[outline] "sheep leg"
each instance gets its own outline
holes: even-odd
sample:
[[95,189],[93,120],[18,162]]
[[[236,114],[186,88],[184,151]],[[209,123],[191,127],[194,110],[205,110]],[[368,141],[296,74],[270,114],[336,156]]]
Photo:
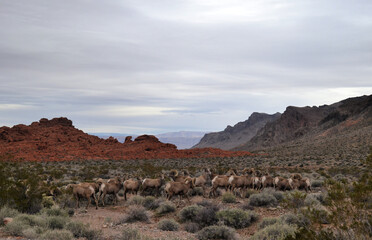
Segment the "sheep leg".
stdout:
[[93,193],[94,199],[96,205],[96,209],[98,209],[98,201],[96,196],[95,193]]
[[79,208],[79,197],[76,193],[75,197],[76,201],[76,208]]

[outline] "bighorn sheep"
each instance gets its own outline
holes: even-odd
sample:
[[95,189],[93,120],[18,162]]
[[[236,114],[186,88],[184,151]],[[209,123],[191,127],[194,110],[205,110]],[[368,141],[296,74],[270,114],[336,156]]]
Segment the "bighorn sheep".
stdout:
[[155,179],[145,178],[142,182],[142,194],[145,190],[150,189],[155,189],[157,194],[160,195],[160,190],[161,186],[165,183],[164,174],[162,174],[160,178]]
[[88,208],[90,205],[90,198],[93,196],[96,205],[96,209],[98,209],[98,202],[95,193],[95,189],[98,185],[95,183],[81,183],[79,184],[68,184],[66,187],[67,190],[71,188],[74,196],[76,200],[76,208],[79,208],[79,198],[82,198],[80,197],[87,199],[88,201],[86,208]]
[[132,179],[125,180],[123,183],[124,195],[124,199],[127,200],[126,194],[130,191],[133,195],[134,192],[137,196],[137,194],[141,185],[141,181],[140,180],[131,178]]
[[215,196],[217,195],[217,190],[219,187],[223,187],[227,192],[229,185],[229,176],[223,175],[216,175],[212,180],[212,185],[211,190],[209,194],[211,197],[212,193],[214,197]]
[[203,191],[203,196],[205,196],[205,192],[206,184],[209,180],[210,182],[211,174],[212,174],[209,168],[205,168],[203,174],[197,177],[192,178],[194,188],[195,187],[202,187]]
[[114,196],[114,204],[117,204],[119,196],[118,197],[118,192],[120,191],[123,186],[121,179],[117,178],[116,178],[108,180],[105,184],[105,182],[100,182],[100,184],[98,196],[98,201],[101,197],[101,201],[103,205],[104,206],[105,206],[104,201],[105,196],[108,194],[113,194]]
[[170,182],[166,183],[165,188],[165,190],[164,188],[168,200],[171,200],[172,196],[179,195],[181,202],[182,196],[186,196],[186,197],[190,203],[190,200],[188,194],[187,194],[190,189],[194,187],[193,186],[192,180],[193,179],[189,178],[184,181],[186,182]]
[[302,178],[302,176],[301,175],[297,173],[298,174],[294,174],[291,179],[291,185],[293,189],[305,190],[306,192],[311,191],[311,184],[309,179],[307,178]]
[[187,170],[183,170],[183,175],[179,175],[179,172],[177,170],[173,169],[169,171],[169,177],[175,182],[183,182],[185,181],[188,176],[189,178],[189,172]]
[[230,186],[230,189],[233,193],[238,187],[240,190],[240,194],[242,195],[241,189],[245,189],[252,185],[252,179],[249,175],[245,175],[241,176],[231,175],[233,176],[230,176],[228,181]]
[[287,179],[280,177],[276,177],[274,180],[276,188],[276,189],[284,191],[288,190],[292,190],[292,188],[293,190],[292,179]]
[[261,177],[261,188],[274,187],[274,180],[269,174],[265,174],[265,175]]

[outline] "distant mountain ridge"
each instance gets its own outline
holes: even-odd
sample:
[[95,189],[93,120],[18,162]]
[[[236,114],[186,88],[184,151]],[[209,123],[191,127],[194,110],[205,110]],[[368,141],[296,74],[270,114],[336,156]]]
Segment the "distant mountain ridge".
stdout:
[[218,132],[209,133],[204,136],[193,148],[201,148],[208,147],[219,148],[225,150],[234,148],[246,143],[253,137],[255,136],[258,131],[262,128],[269,122],[271,122],[279,118],[281,114],[277,113],[270,115],[270,114],[254,112],[246,121],[240,122],[233,126],[227,126],[224,131]]
[[[274,119],[263,121],[257,121],[261,124],[255,125],[253,120],[258,116],[265,118],[266,115],[262,115],[254,112],[249,119],[243,122],[238,123],[234,127],[228,126],[224,131],[206,134],[195,147],[215,147],[227,150],[250,151],[267,154],[272,157],[279,158],[316,159],[336,159],[342,158],[347,160],[364,158],[372,145],[372,95],[349,98],[330,105],[298,107],[292,106],[288,106],[282,114],[275,114]],[[253,128],[254,124],[257,128]]]
[[[273,147],[293,141],[299,140],[303,138],[310,142],[319,140],[321,138],[334,137],[345,133],[349,133],[353,131],[357,131],[363,128],[372,126],[372,95],[366,96],[345,99],[331,105],[325,105],[317,107],[288,107],[278,120],[266,124],[252,139],[241,146],[234,148],[234,150],[255,150],[264,149],[269,147]],[[371,144],[371,139],[364,139],[367,143]]]

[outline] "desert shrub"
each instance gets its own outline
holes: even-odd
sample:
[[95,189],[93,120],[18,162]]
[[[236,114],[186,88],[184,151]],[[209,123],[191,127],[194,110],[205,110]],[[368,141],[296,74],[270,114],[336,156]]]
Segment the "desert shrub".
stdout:
[[30,227],[27,223],[13,220],[13,221],[7,224],[4,228],[4,232],[12,236],[22,236],[22,232]]
[[300,227],[304,227],[310,224],[310,220],[304,215],[302,214],[298,214],[288,213],[286,214],[281,216],[280,219],[283,222],[288,225],[296,225]]
[[247,189],[244,193],[243,197],[245,198],[249,198],[252,194],[258,193],[258,191],[253,189]]
[[202,196],[204,194],[203,189],[202,187],[196,187],[192,189],[191,190],[189,193],[191,196]]
[[234,203],[236,202],[236,198],[235,195],[234,195],[231,193],[227,192],[223,194],[222,197],[222,202],[227,203]]
[[101,231],[94,230],[89,228],[89,225],[86,225],[80,222],[70,222],[66,225],[66,229],[72,232],[75,238],[85,238],[88,240],[93,240],[100,239],[102,234]]
[[203,200],[197,203],[197,205],[205,207],[211,207],[219,209],[217,208],[219,208],[218,205],[217,205],[211,201],[209,201],[205,199],[203,199]]
[[308,194],[305,199],[304,201],[304,205],[307,206],[314,206],[321,205],[320,201],[312,194]]
[[282,199],[283,201],[284,196],[283,192],[279,191],[277,191],[273,188],[266,188],[261,192],[273,195],[278,201],[279,203]]
[[0,209],[0,226],[4,225],[3,224],[3,219],[7,217],[11,217],[12,218],[19,214],[19,212],[17,210],[13,209],[8,206],[5,206]]
[[179,225],[175,220],[171,219],[165,219],[161,220],[158,224],[158,228],[164,231],[178,231],[179,227]]
[[200,230],[199,224],[194,222],[188,222],[184,224],[184,230],[191,233],[195,233]]
[[272,225],[270,225],[256,232],[250,239],[251,240],[280,240],[284,239],[289,236],[295,236],[295,233],[297,229],[297,227],[293,225],[289,225],[281,223],[280,224],[279,222]]
[[147,196],[143,199],[142,204],[146,209],[155,209],[159,206],[155,207],[154,204],[154,203],[156,199],[154,196]]
[[277,199],[271,194],[266,193],[262,192],[263,193],[254,194],[250,196],[249,200],[249,204],[252,206],[276,206],[278,203]]
[[230,209],[227,209],[217,212],[217,218],[222,221],[225,225],[233,227],[238,229],[250,226],[252,223],[258,219],[257,214],[252,211],[245,211],[240,209],[234,208]]
[[21,236],[25,237],[27,239],[38,239],[39,237],[39,235],[36,229],[37,228],[27,228],[28,229],[24,229],[22,232]]
[[63,229],[65,225],[66,225],[69,220],[69,219],[65,217],[55,216],[50,216],[46,218],[48,226],[48,228],[53,229]]
[[137,240],[141,239],[141,235],[137,229],[129,228],[125,228],[122,232],[122,234],[116,238],[119,240]]
[[261,229],[262,229],[270,225],[272,225],[278,222],[278,218],[265,218],[258,224],[258,228]]
[[197,238],[200,240],[217,239],[236,240],[238,239],[237,235],[234,229],[230,228],[226,226],[209,226],[204,228],[197,233]]
[[286,193],[282,203],[285,208],[293,209],[296,212],[298,208],[300,208],[304,206],[304,201],[306,197],[306,193],[296,190]]
[[194,219],[192,220],[197,223],[201,226],[203,227],[213,225],[216,223],[217,223],[218,219],[216,213],[218,212],[219,208],[215,205],[208,205],[210,206],[203,207],[199,210],[198,210]]
[[141,196],[137,195],[136,195],[132,197],[127,201],[128,206],[129,205],[142,205],[144,202],[145,198]]
[[174,204],[172,202],[166,201],[167,202],[162,202],[156,210],[156,214],[159,215],[164,215],[171,212],[175,212],[176,208]]
[[324,182],[323,180],[313,180],[311,183],[311,187],[314,188],[318,188],[323,186]]
[[183,208],[179,213],[179,217],[181,222],[191,221],[195,219],[199,212],[202,208],[201,206],[195,205],[191,205]]
[[38,226],[38,227],[47,228],[48,226],[47,218],[43,217],[39,215],[20,214],[19,214],[13,220],[13,222],[18,223],[21,225],[27,225],[31,227]]
[[74,239],[73,235],[70,231],[66,230],[49,230],[47,231],[41,235],[41,239],[50,240],[70,240]]
[[44,208],[41,212],[46,215],[49,216],[58,216],[65,217],[69,216],[68,212],[65,210],[58,207],[53,207],[51,208]]
[[134,206],[129,207],[127,214],[122,218],[120,219],[119,223],[128,223],[140,221],[143,222],[149,222],[149,216],[146,210],[143,206],[136,205]]

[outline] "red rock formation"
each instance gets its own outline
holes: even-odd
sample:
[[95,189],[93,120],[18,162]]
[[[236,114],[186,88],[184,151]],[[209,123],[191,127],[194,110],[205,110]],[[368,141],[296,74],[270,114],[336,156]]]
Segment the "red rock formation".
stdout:
[[155,136],[149,135],[144,135],[137,137],[133,142],[130,137],[126,139],[125,143],[121,143],[116,139],[112,137],[105,140],[98,137],[87,134],[73,126],[72,121],[66,118],[55,118],[51,120],[43,118],[39,122],[35,122],[28,126],[20,124],[12,127],[0,127],[0,160],[33,161],[58,161],[81,160],[100,159],[104,160],[153,159],[176,158],[190,158],[223,157],[251,155],[249,152],[233,152],[210,148],[183,150],[177,150],[176,145],[161,143]]

